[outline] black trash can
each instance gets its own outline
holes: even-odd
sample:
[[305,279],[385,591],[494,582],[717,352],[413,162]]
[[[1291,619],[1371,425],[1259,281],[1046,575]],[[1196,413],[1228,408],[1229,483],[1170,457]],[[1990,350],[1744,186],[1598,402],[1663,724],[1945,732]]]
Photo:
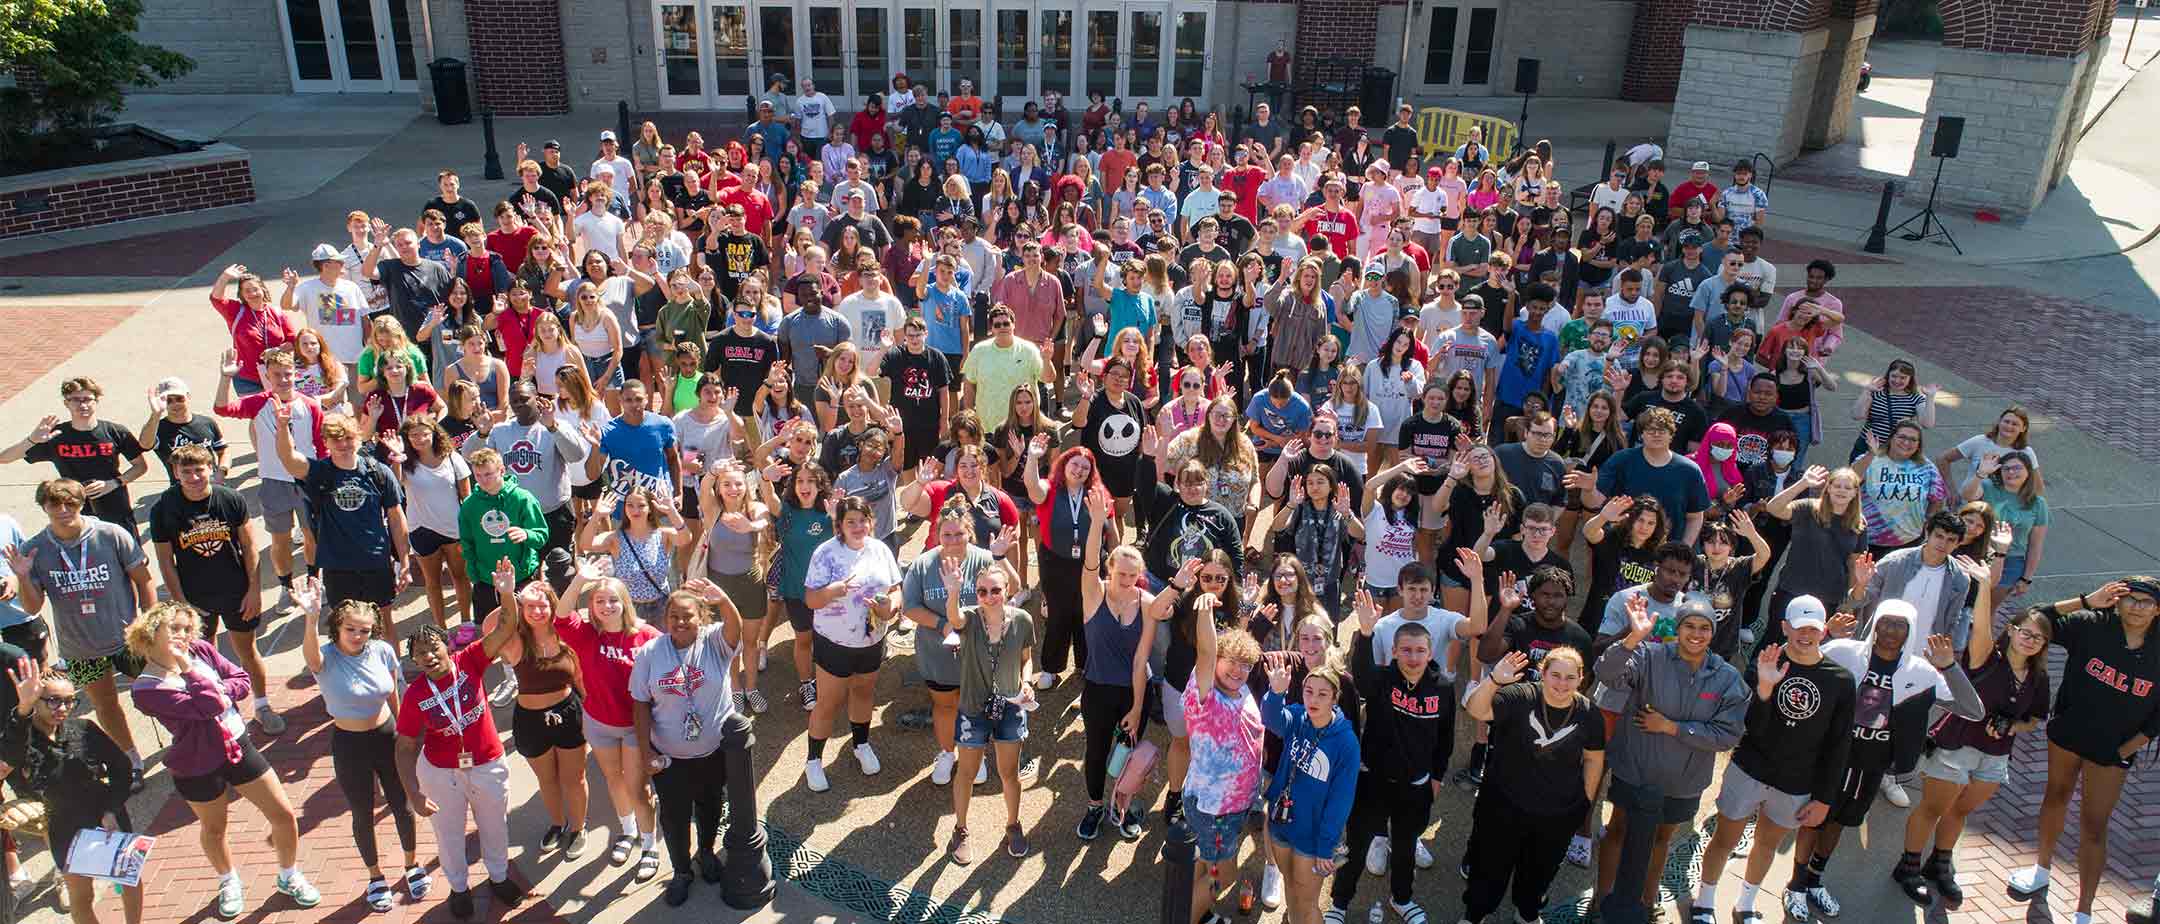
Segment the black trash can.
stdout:
[[1362,71],[1358,97],[1364,125],[1371,126],[1393,125],[1396,72],[1385,67],[1367,66]]
[[464,61],[451,58],[439,58],[429,63],[430,72],[438,118],[443,125],[467,124],[473,119]]

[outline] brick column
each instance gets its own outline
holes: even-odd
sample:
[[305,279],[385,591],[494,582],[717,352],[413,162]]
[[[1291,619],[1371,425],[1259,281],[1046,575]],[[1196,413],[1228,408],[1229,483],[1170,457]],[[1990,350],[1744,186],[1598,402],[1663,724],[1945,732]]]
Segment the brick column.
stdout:
[[1826,26],[1826,43],[1818,72],[1814,100],[1802,141],[1804,149],[1817,150],[1833,146],[1844,141],[1849,129],[1859,74],[1875,24],[1876,0],[1833,0]]
[[1669,102],[1674,100],[1683,68],[1683,45],[1681,40],[1693,16],[1695,0],[1637,0],[1635,15],[1632,23],[1621,93],[1623,99],[1648,102]]
[[2110,0],[1948,0],[1943,5],[1945,37],[1921,135],[1914,151],[1914,181],[1904,189],[1907,202],[1925,200],[1936,166],[1931,155],[1941,116],[1965,118],[1959,157],[1944,164],[1938,203],[1963,208],[1986,208],[2019,220],[2029,214],[2067,170],[2090,94],[2113,4]]
[[470,74],[476,103],[501,115],[518,116],[557,114],[570,110],[561,10],[557,0],[466,0],[464,5],[471,59]]

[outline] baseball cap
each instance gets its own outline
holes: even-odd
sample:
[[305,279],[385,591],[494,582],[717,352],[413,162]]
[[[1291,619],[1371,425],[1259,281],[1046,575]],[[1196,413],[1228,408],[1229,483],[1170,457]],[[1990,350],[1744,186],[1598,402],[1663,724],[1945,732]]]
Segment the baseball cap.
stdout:
[[543,142],[542,149],[553,149],[560,150],[562,146],[558,140],[552,139]]
[[1904,619],[1909,627],[1917,626],[1918,622],[1918,612],[1916,607],[1909,602],[1901,599],[1892,598],[1884,601],[1877,606],[1876,613],[1877,620],[1887,616],[1899,617]]
[[1704,242],[1699,232],[1693,231],[1686,231],[1679,236],[1679,240],[1682,246],[1694,245],[1699,246]]
[[1366,265],[1363,273],[1364,277],[1369,279],[1376,278],[1384,278],[1385,274],[1383,269],[1377,263]]
[[180,377],[168,377],[157,382],[153,389],[153,396],[159,403],[169,396],[177,394],[185,396],[190,393],[189,387]]
[[313,263],[329,260],[340,260],[341,256],[338,249],[327,243],[320,243],[312,249],[310,259]]
[[613,130],[604,130],[600,133],[599,140],[603,142],[613,142],[618,140],[616,134]]
[[1711,168],[1707,161],[1694,161],[1690,167],[1690,171],[1702,171],[1706,172]]
[[1789,603],[1784,615],[1784,620],[1789,630],[1810,628],[1823,629],[1827,627],[1827,614],[1824,605],[1817,597],[1810,595],[1802,595],[1795,598]]
[[759,100],[756,107],[761,110],[769,110],[773,108],[772,103],[768,100]]

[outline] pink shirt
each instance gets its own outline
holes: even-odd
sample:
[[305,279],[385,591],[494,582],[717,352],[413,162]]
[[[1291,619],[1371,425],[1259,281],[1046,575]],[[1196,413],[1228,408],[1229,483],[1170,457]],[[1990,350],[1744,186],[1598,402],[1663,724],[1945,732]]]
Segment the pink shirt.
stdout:
[[1183,692],[1191,755],[1184,793],[1195,800],[1199,810],[1213,816],[1233,815],[1248,810],[1258,790],[1261,765],[1264,759],[1264,727],[1255,698],[1242,688],[1235,700],[1217,690],[1211,663],[1199,666]]

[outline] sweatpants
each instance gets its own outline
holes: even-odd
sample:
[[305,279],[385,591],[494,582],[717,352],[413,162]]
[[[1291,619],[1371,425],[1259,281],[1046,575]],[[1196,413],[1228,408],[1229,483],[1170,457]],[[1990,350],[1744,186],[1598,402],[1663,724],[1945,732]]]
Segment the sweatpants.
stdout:
[[1547,892],[1587,809],[1552,815],[1534,814],[1499,795],[1485,796],[1493,787],[1483,787],[1473,811],[1474,852],[1468,858],[1470,872],[1464,899],[1464,918],[1480,922],[1498,908],[1512,883],[1512,899],[1519,918],[1537,921],[1547,900]]
[[1063,675],[1069,662],[1083,672],[1086,666],[1087,652],[1083,628],[1082,597],[1080,582],[1082,568],[1079,561],[1042,553],[1038,558],[1045,616],[1042,646],[1038,652],[1037,661],[1040,671]]
[[[1102,802],[1106,790],[1108,761],[1113,748],[1119,723],[1135,703],[1133,688],[1085,681],[1081,694],[1082,716],[1085,740],[1084,761],[1084,778],[1090,802]],[[1146,731],[1144,711],[1142,717],[1142,732]]]
[[398,833],[401,847],[410,852],[416,844],[416,824],[395,760],[396,735],[387,720],[382,727],[366,732],[355,732],[334,728],[331,746],[334,779],[348,802],[354,836],[361,860],[370,868],[379,864],[375,820],[376,793],[379,783],[384,803],[388,806]]
[[1365,856],[1373,837],[1388,836],[1392,859],[1389,865],[1390,893],[1396,904],[1411,901],[1417,867],[1413,860],[1416,841],[1429,822],[1434,797],[1430,782],[1414,783],[1382,779],[1369,772],[1360,776],[1347,829],[1348,858],[1336,873],[1331,889],[1332,906],[1339,909],[1350,908],[1365,866]]
[[466,819],[470,816],[480,844],[483,865],[491,882],[509,879],[509,849],[507,825],[507,786],[509,771],[502,758],[464,770],[436,767],[423,756],[417,763],[416,775],[422,794],[435,803],[438,809],[430,818],[445,879],[454,893],[469,889],[469,860],[466,853]]

